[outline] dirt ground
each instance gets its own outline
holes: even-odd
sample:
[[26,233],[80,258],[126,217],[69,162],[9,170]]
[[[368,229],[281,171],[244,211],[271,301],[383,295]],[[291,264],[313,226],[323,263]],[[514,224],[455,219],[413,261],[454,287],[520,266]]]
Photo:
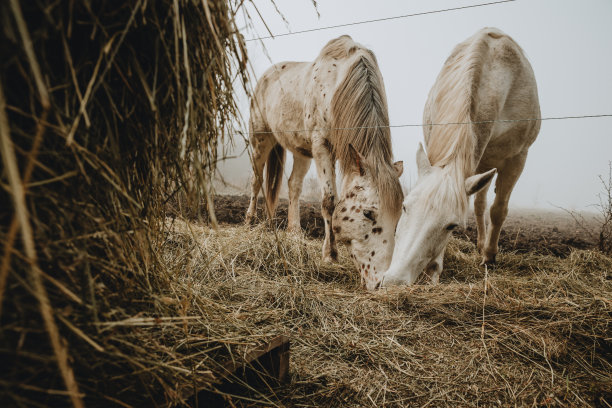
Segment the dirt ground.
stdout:
[[[584,228],[579,226],[571,215],[561,210],[527,209],[511,208],[502,230],[499,243],[500,251],[515,251],[519,253],[532,252],[542,254],[548,254],[560,257],[567,257],[573,248],[582,249],[593,248],[596,244],[597,232],[597,222],[594,214],[584,214]],[[218,221],[222,224],[239,224],[243,222],[249,201],[247,195],[223,195],[215,197],[215,210]],[[319,239],[324,233],[323,222],[320,212],[320,203],[312,202],[301,202],[300,206],[301,222],[302,227],[308,236]],[[461,228],[456,231],[454,235],[476,242],[476,228],[473,214],[471,212],[465,229]],[[286,226],[288,200],[281,198],[276,215],[276,221],[281,229]],[[258,220],[264,220],[263,201],[260,197],[258,208]],[[207,213],[203,210],[200,215],[206,220]]]

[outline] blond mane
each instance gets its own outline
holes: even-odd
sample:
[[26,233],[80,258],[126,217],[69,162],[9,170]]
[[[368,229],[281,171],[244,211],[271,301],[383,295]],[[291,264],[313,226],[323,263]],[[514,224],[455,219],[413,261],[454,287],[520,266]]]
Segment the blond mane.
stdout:
[[331,101],[331,136],[334,154],[339,161],[342,174],[347,174],[351,168],[351,159],[349,145],[353,145],[360,153],[366,157],[367,165],[373,176],[380,194],[382,207],[395,213],[399,213],[403,196],[397,175],[392,166],[393,158],[389,125],[387,101],[382,77],[373,52],[356,43],[348,36],[342,36],[329,42],[321,52],[319,58],[346,59],[349,66],[345,77],[338,86]]
[[[437,125],[425,127],[428,157],[431,164],[445,169],[445,173],[455,175],[444,188],[432,188],[430,200],[455,200],[463,211],[468,208],[468,199],[465,193],[464,180],[474,174],[476,165],[475,158],[476,143],[475,124],[465,124],[476,121],[476,97],[483,65],[483,59],[487,53],[489,45],[486,39],[487,35],[493,38],[499,38],[506,35],[495,29],[486,29],[481,31],[456,46],[446,61],[429,94],[424,113],[424,125],[450,123],[450,125]],[[443,193],[445,197],[433,197]],[[444,190],[444,193],[433,190]]]
[[425,129],[429,136],[427,143],[428,156],[432,165],[443,167],[453,162],[460,162],[463,175],[467,177],[473,174],[475,165],[474,152],[476,143],[475,138],[474,125],[465,123],[476,121],[476,95],[480,80],[484,59],[488,51],[489,44],[487,37],[498,39],[502,37],[508,37],[504,33],[496,29],[489,28],[480,31],[465,41],[457,45],[447,59],[429,94],[424,115],[424,123],[458,123],[454,125],[432,126]]

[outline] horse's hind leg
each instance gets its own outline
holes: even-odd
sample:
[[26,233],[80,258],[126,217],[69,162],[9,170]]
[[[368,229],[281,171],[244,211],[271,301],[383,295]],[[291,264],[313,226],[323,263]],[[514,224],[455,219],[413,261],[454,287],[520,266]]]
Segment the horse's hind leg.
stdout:
[[295,154],[293,155],[293,167],[291,175],[288,181],[289,189],[288,227],[289,232],[296,232],[300,231],[300,219],[299,198],[301,194],[304,178],[310,166],[311,159],[307,157]]
[[495,199],[490,210],[490,225],[488,226],[487,237],[483,253],[483,263],[494,263],[498,249],[498,244],[501,228],[508,212],[508,203],[513,189],[523,170],[527,156],[527,152],[506,160],[502,168],[499,168],[495,188]]
[[[254,133],[258,130],[252,131],[250,138],[251,150],[252,154],[253,176],[251,182],[251,193],[249,206],[246,214],[245,221],[247,225],[251,224],[256,216],[258,195],[262,185],[263,179],[263,171],[267,158],[276,142],[273,135],[270,133]],[[256,129],[252,124],[250,129]],[[257,129],[260,131],[266,131],[264,130]]]

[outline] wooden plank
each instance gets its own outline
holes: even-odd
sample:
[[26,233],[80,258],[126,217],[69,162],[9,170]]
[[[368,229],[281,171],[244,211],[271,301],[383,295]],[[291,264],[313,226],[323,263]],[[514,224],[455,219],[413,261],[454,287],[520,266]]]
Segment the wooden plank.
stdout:
[[263,373],[280,382],[285,382],[289,369],[289,358],[290,342],[287,337],[282,335],[274,338],[266,344],[247,353],[243,362],[238,362],[232,361],[224,366],[225,373],[219,373],[224,377],[235,375],[241,370],[246,370],[250,368],[261,369]]
[[[290,341],[288,337],[282,335],[273,338],[265,344],[247,352],[242,361],[231,361],[227,363],[219,370],[214,373],[214,377],[219,380],[216,387],[221,392],[235,395],[246,388],[257,389],[277,386],[287,381],[289,372],[290,352]],[[227,407],[227,402],[222,396],[207,390],[202,390],[188,398],[189,406],[208,407]]]

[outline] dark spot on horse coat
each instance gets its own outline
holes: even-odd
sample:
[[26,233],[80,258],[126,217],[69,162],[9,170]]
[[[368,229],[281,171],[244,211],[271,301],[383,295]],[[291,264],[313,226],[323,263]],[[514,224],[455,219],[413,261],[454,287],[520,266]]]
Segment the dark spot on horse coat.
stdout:
[[371,254],[371,256],[374,256],[375,255],[375,251],[372,251]]
[[346,212],[347,208],[346,210],[346,207],[343,207],[341,210],[341,212]]
[[354,205],[351,207],[351,211],[355,209],[356,207]]
[[323,173],[326,174],[326,170],[324,169],[323,168]]
[[327,151],[331,153],[332,151],[332,145],[330,141],[326,138],[323,141],[323,145]]
[[383,244],[386,244],[387,242],[387,240],[383,240]]
[[355,220],[351,218],[349,221],[349,222],[353,222]]
[[365,234],[364,239],[368,239],[369,237],[369,235],[367,234]]
[[350,217],[346,216],[343,218],[343,221],[347,221],[349,218]]
[[282,65],[281,69],[284,69],[286,66],[287,65]]
[[360,209],[358,208],[354,211],[358,213],[360,212]]
[[382,233],[382,228],[380,227],[376,227],[372,229],[372,233],[374,234],[378,234]]
[[296,149],[298,153],[306,157],[311,158],[313,157],[311,151],[308,149],[300,147],[297,147]]
[[337,249],[334,247],[332,247],[330,251],[330,255],[333,260],[336,260],[338,255]]
[[332,195],[328,195],[323,199],[322,203],[322,207],[327,213],[330,217],[333,213],[335,208],[334,198],[336,198]]
[[333,227],[333,229],[335,233],[339,233],[341,232],[341,228],[340,226],[337,226]]

